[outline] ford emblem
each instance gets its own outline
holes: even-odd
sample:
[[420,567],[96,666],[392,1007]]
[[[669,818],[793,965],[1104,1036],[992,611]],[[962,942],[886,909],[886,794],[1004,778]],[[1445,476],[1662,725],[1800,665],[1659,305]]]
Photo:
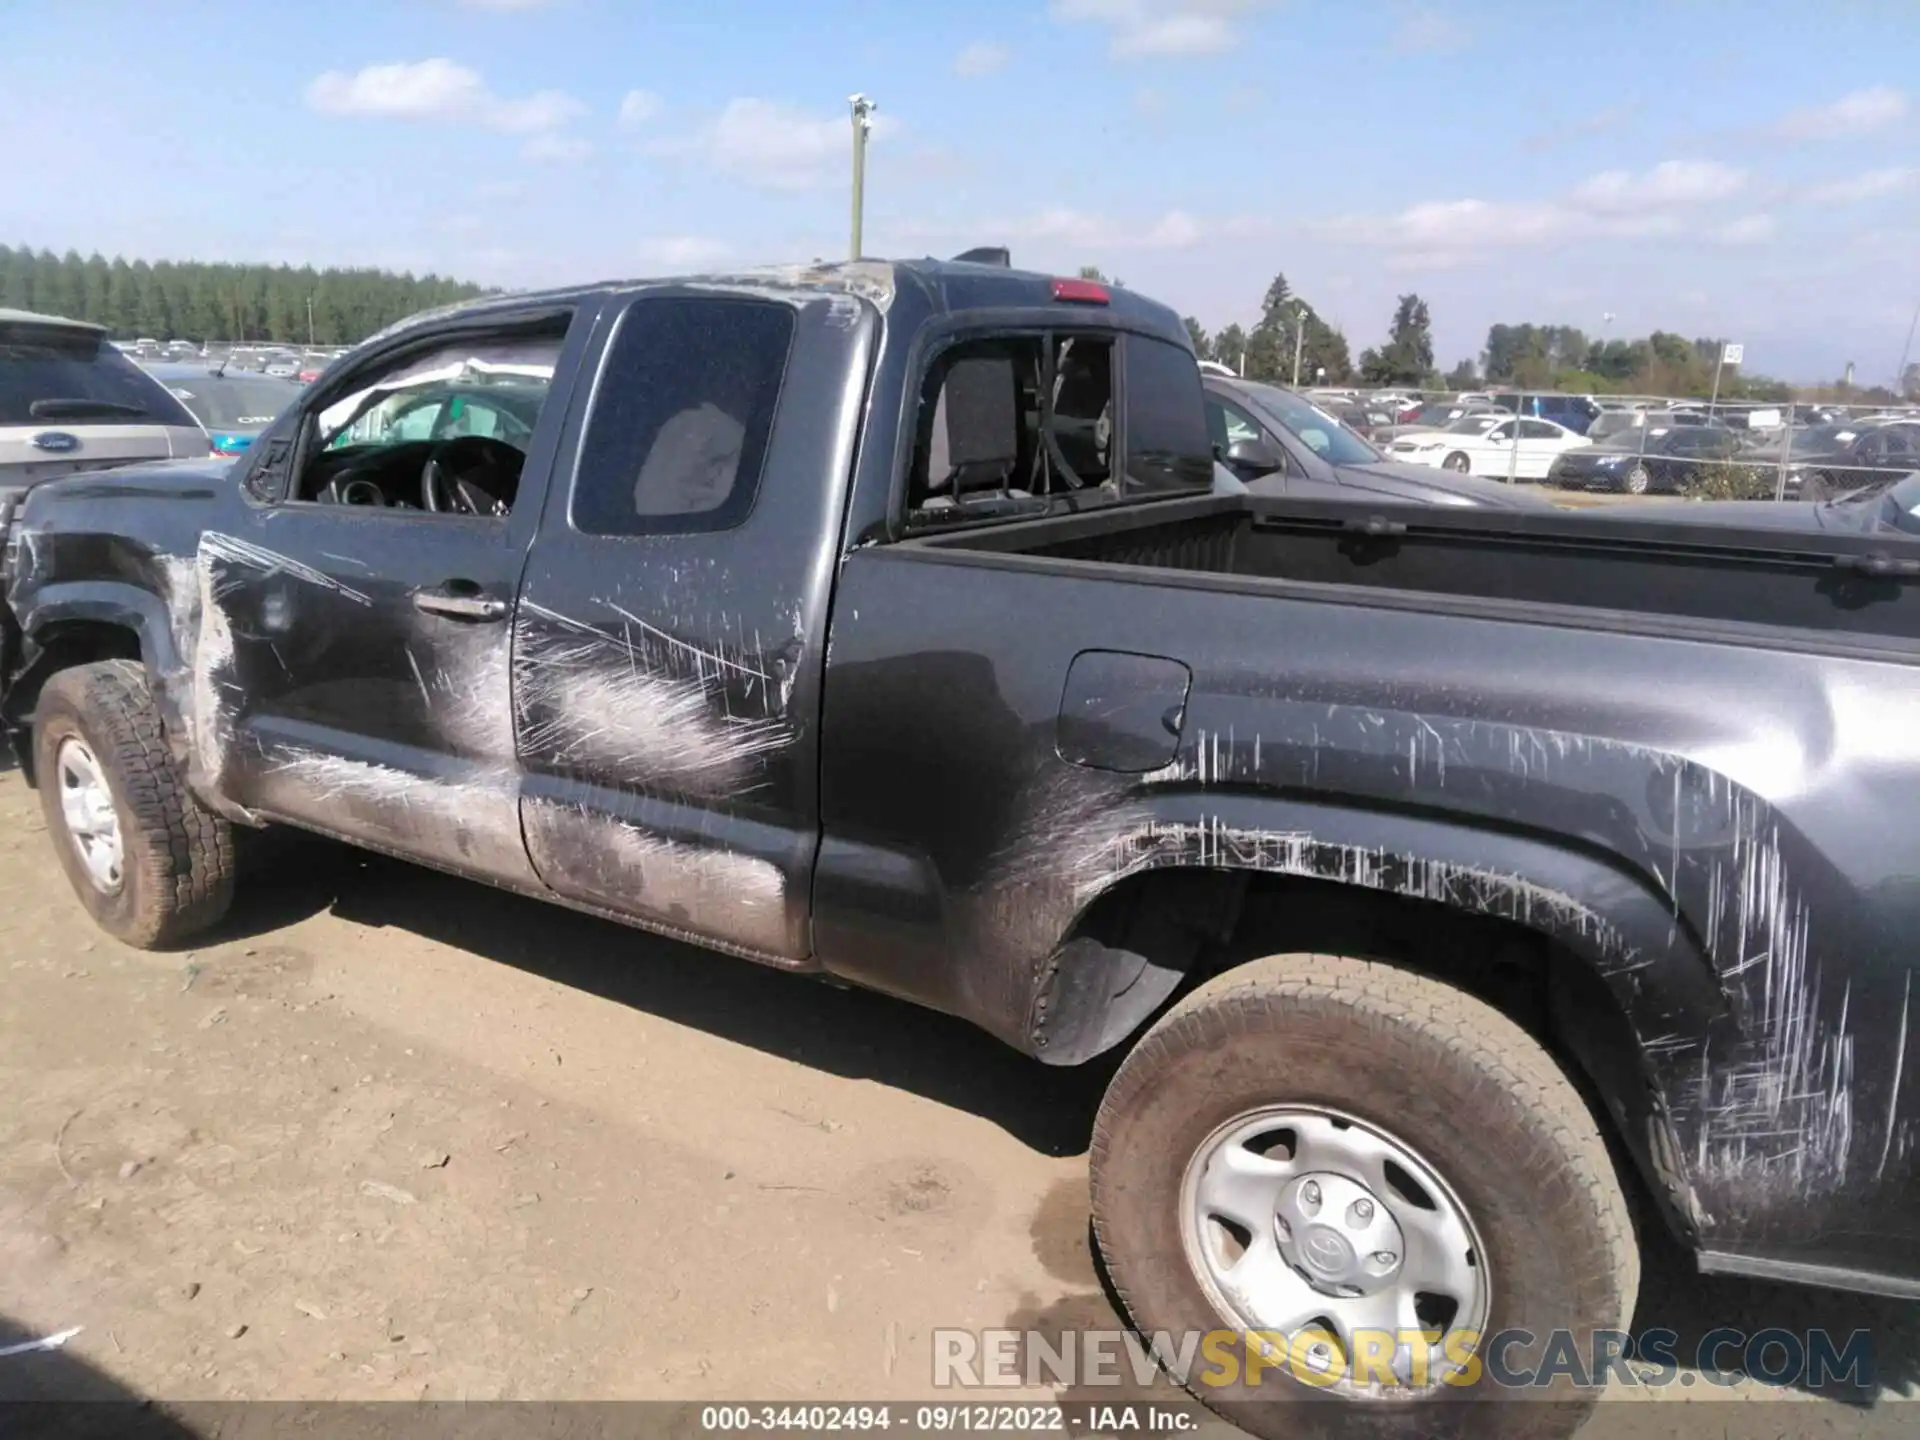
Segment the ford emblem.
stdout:
[[30,443],[40,450],[52,453],[67,453],[78,449],[81,443],[78,437],[70,433],[50,431],[33,436]]

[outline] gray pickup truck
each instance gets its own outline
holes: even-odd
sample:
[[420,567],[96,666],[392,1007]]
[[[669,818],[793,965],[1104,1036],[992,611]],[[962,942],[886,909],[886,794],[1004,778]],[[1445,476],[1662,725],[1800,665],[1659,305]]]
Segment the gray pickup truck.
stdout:
[[[1044,1063],[1072,1066],[1125,1047],[1090,1141],[1094,1227],[1114,1284],[1141,1332],[1285,1335],[1294,1361],[1197,1392],[1265,1435],[1348,1421],[1422,1435],[1459,1400],[1509,1394],[1477,1357],[1490,1336],[1595,1343],[1629,1323],[1640,1273],[1636,1223],[1666,1225],[1706,1270],[1920,1296],[1920,1078],[1911,1004],[1920,908],[1920,549],[1899,536],[1667,525],[1657,517],[1438,509],[1209,493],[1214,458],[1196,365],[1175,314],[1134,294],[980,263],[823,266],[497,297],[408,321],[337,362],[234,465],[168,464],[58,480],[31,493],[8,535],[4,710],[80,903],[127,944],[172,945],[220,920],[234,888],[236,838],[269,823],[301,827],[775,966],[869,986],[965,1017]],[[1472,1433],[1541,1432],[1542,1407],[1491,1404],[1473,1411]]]

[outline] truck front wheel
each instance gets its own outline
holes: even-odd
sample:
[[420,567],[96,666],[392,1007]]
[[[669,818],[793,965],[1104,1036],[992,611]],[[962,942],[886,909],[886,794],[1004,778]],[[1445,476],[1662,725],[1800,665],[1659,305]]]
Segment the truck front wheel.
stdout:
[[[1509,1018],[1454,988],[1390,966],[1342,957],[1289,954],[1238,967],[1194,991],[1145,1035],[1116,1074],[1099,1111],[1091,1156],[1094,1228],[1114,1286],[1141,1334],[1203,1337],[1174,1374],[1200,1399],[1256,1435],[1565,1435],[1577,1428],[1593,1398],[1590,1357],[1632,1313],[1639,1269],[1629,1212],[1605,1144],[1582,1098],[1547,1053]],[[1552,1344],[1571,1344],[1580,1365],[1536,1385],[1525,1381]]]
[[205,809],[189,792],[171,758],[146,675],[138,662],[115,660],[70,668],[51,677],[37,699],[34,729],[35,772],[47,826],[61,864],[81,902],[101,928],[130,946],[159,949],[215,924],[226,912],[233,892],[234,848],[229,822]]

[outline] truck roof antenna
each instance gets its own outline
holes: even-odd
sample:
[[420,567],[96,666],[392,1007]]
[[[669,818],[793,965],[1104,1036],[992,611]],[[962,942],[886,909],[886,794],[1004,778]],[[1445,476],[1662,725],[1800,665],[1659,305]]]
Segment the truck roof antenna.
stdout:
[[968,263],[997,266],[1003,268],[1011,268],[1010,251],[1004,247],[989,247],[975,247],[953,257],[955,263]]

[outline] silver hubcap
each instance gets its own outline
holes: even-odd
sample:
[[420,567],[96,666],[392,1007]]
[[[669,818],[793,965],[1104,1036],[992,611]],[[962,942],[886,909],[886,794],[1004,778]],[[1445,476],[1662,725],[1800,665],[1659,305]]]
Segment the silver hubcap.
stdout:
[[92,883],[103,892],[116,892],[122,883],[124,849],[117,810],[99,762],[87,744],[78,737],[68,737],[58,748],[55,765],[63,819],[71,840]]
[[1223,1318],[1240,1330],[1283,1334],[1296,1361],[1333,1378],[1321,1387],[1355,1393],[1420,1393],[1439,1386],[1454,1369],[1441,1348],[1450,1331],[1484,1335],[1492,1290],[1480,1239],[1462,1203],[1436,1171],[1411,1147],[1369,1124],[1331,1110],[1272,1107],[1244,1113],[1214,1132],[1189,1160],[1182,1186],[1183,1239],[1189,1264]]

